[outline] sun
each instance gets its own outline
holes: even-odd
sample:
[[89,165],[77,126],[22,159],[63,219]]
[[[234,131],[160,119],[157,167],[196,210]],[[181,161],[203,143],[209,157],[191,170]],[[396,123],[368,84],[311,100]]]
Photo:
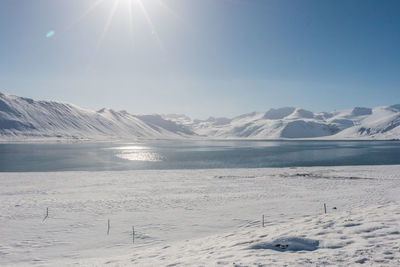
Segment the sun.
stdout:
[[[113,0],[112,6],[108,15],[105,19],[104,25],[96,45],[94,52],[96,54],[100,47],[112,23],[116,11],[120,8],[128,9],[128,13],[131,31],[133,31],[133,10],[137,9],[141,12],[145,19],[149,27],[150,32],[155,38],[159,45],[162,50],[163,47],[157,31],[154,25],[147,9],[143,1],[144,0]],[[110,0],[93,0],[93,2],[81,16],[74,24],[78,23],[81,21],[100,5],[106,1]],[[162,8],[166,9],[170,13],[176,15],[163,0],[152,0],[155,2]]]

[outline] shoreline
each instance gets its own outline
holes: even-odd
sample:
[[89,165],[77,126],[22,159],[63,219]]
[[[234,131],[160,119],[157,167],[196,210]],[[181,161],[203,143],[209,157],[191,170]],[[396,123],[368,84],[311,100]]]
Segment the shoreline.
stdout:
[[400,138],[383,139],[375,138],[343,138],[333,139],[321,137],[313,138],[281,138],[273,139],[251,138],[206,138],[155,138],[151,139],[131,138],[103,138],[98,139],[82,138],[43,138],[21,139],[7,139],[9,138],[1,139],[0,137],[0,144],[55,144],[60,143],[64,144],[73,143],[102,143],[135,142],[170,141],[183,141],[192,142],[211,141],[209,142],[218,141],[218,142],[225,141],[248,141],[261,142],[263,141],[268,142],[291,141],[305,141],[342,142],[347,142],[345,141],[354,142],[368,142],[375,141],[388,142],[392,142],[400,141]]

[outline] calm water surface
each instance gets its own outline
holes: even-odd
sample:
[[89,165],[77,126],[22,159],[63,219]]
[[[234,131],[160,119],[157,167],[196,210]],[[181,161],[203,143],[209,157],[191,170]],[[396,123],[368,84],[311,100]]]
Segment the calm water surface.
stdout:
[[68,171],[76,170],[93,171],[116,170],[151,169],[193,169],[216,168],[248,168],[271,167],[308,166],[362,165],[400,164],[400,142],[396,141],[249,141],[167,141],[104,143],[76,143],[68,144],[64,143],[42,144],[0,144],[0,171]]

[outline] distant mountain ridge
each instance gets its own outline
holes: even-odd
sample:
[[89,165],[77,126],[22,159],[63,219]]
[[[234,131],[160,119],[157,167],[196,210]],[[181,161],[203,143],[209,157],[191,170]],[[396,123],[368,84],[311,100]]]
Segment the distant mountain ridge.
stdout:
[[[188,127],[198,134],[204,136],[211,138],[235,138],[258,139],[312,138],[325,139],[400,139],[400,104],[395,105],[378,107],[374,108],[358,107],[345,110],[329,112],[313,112],[299,108],[291,107],[286,107],[275,109],[271,109],[266,112],[255,112],[242,115],[231,119],[225,118],[210,118],[206,120],[192,120],[190,123],[186,117],[184,117],[184,125]],[[177,123],[181,123],[178,115],[171,116],[165,114],[164,119],[171,120]]]
[[400,139],[400,104],[373,108],[357,107],[352,109],[329,112],[315,112],[293,107],[286,107],[269,110],[265,112],[255,112],[244,114],[234,118],[217,118],[211,117],[206,120],[194,120],[184,115],[177,114],[165,115],[133,115],[125,111],[116,111],[104,108],[98,111],[94,111],[82,108],[72,104],[53,101],[37,101],[32,99],[0,93],[0,140],[20,140],[41,138],[88,139],[98,140],[114,138],[139,139],[211,138],[276,139],[310,138],[325,139]]

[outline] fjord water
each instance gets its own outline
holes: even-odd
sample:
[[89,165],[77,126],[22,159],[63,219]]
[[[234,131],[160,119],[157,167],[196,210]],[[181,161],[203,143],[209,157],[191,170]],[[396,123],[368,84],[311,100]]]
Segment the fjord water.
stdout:
[[105,143],[84,142],[78,143],[32,143],[0,144],[0,171],[4,172],[27,171],[95,171],[149,169],[195,169],[218,168],[250,168],[273,167],[312,166],[376,165],[400,164],[400,142],[396,141],[261,141],[257,140],[191,141],[180,141],[119,142]]

